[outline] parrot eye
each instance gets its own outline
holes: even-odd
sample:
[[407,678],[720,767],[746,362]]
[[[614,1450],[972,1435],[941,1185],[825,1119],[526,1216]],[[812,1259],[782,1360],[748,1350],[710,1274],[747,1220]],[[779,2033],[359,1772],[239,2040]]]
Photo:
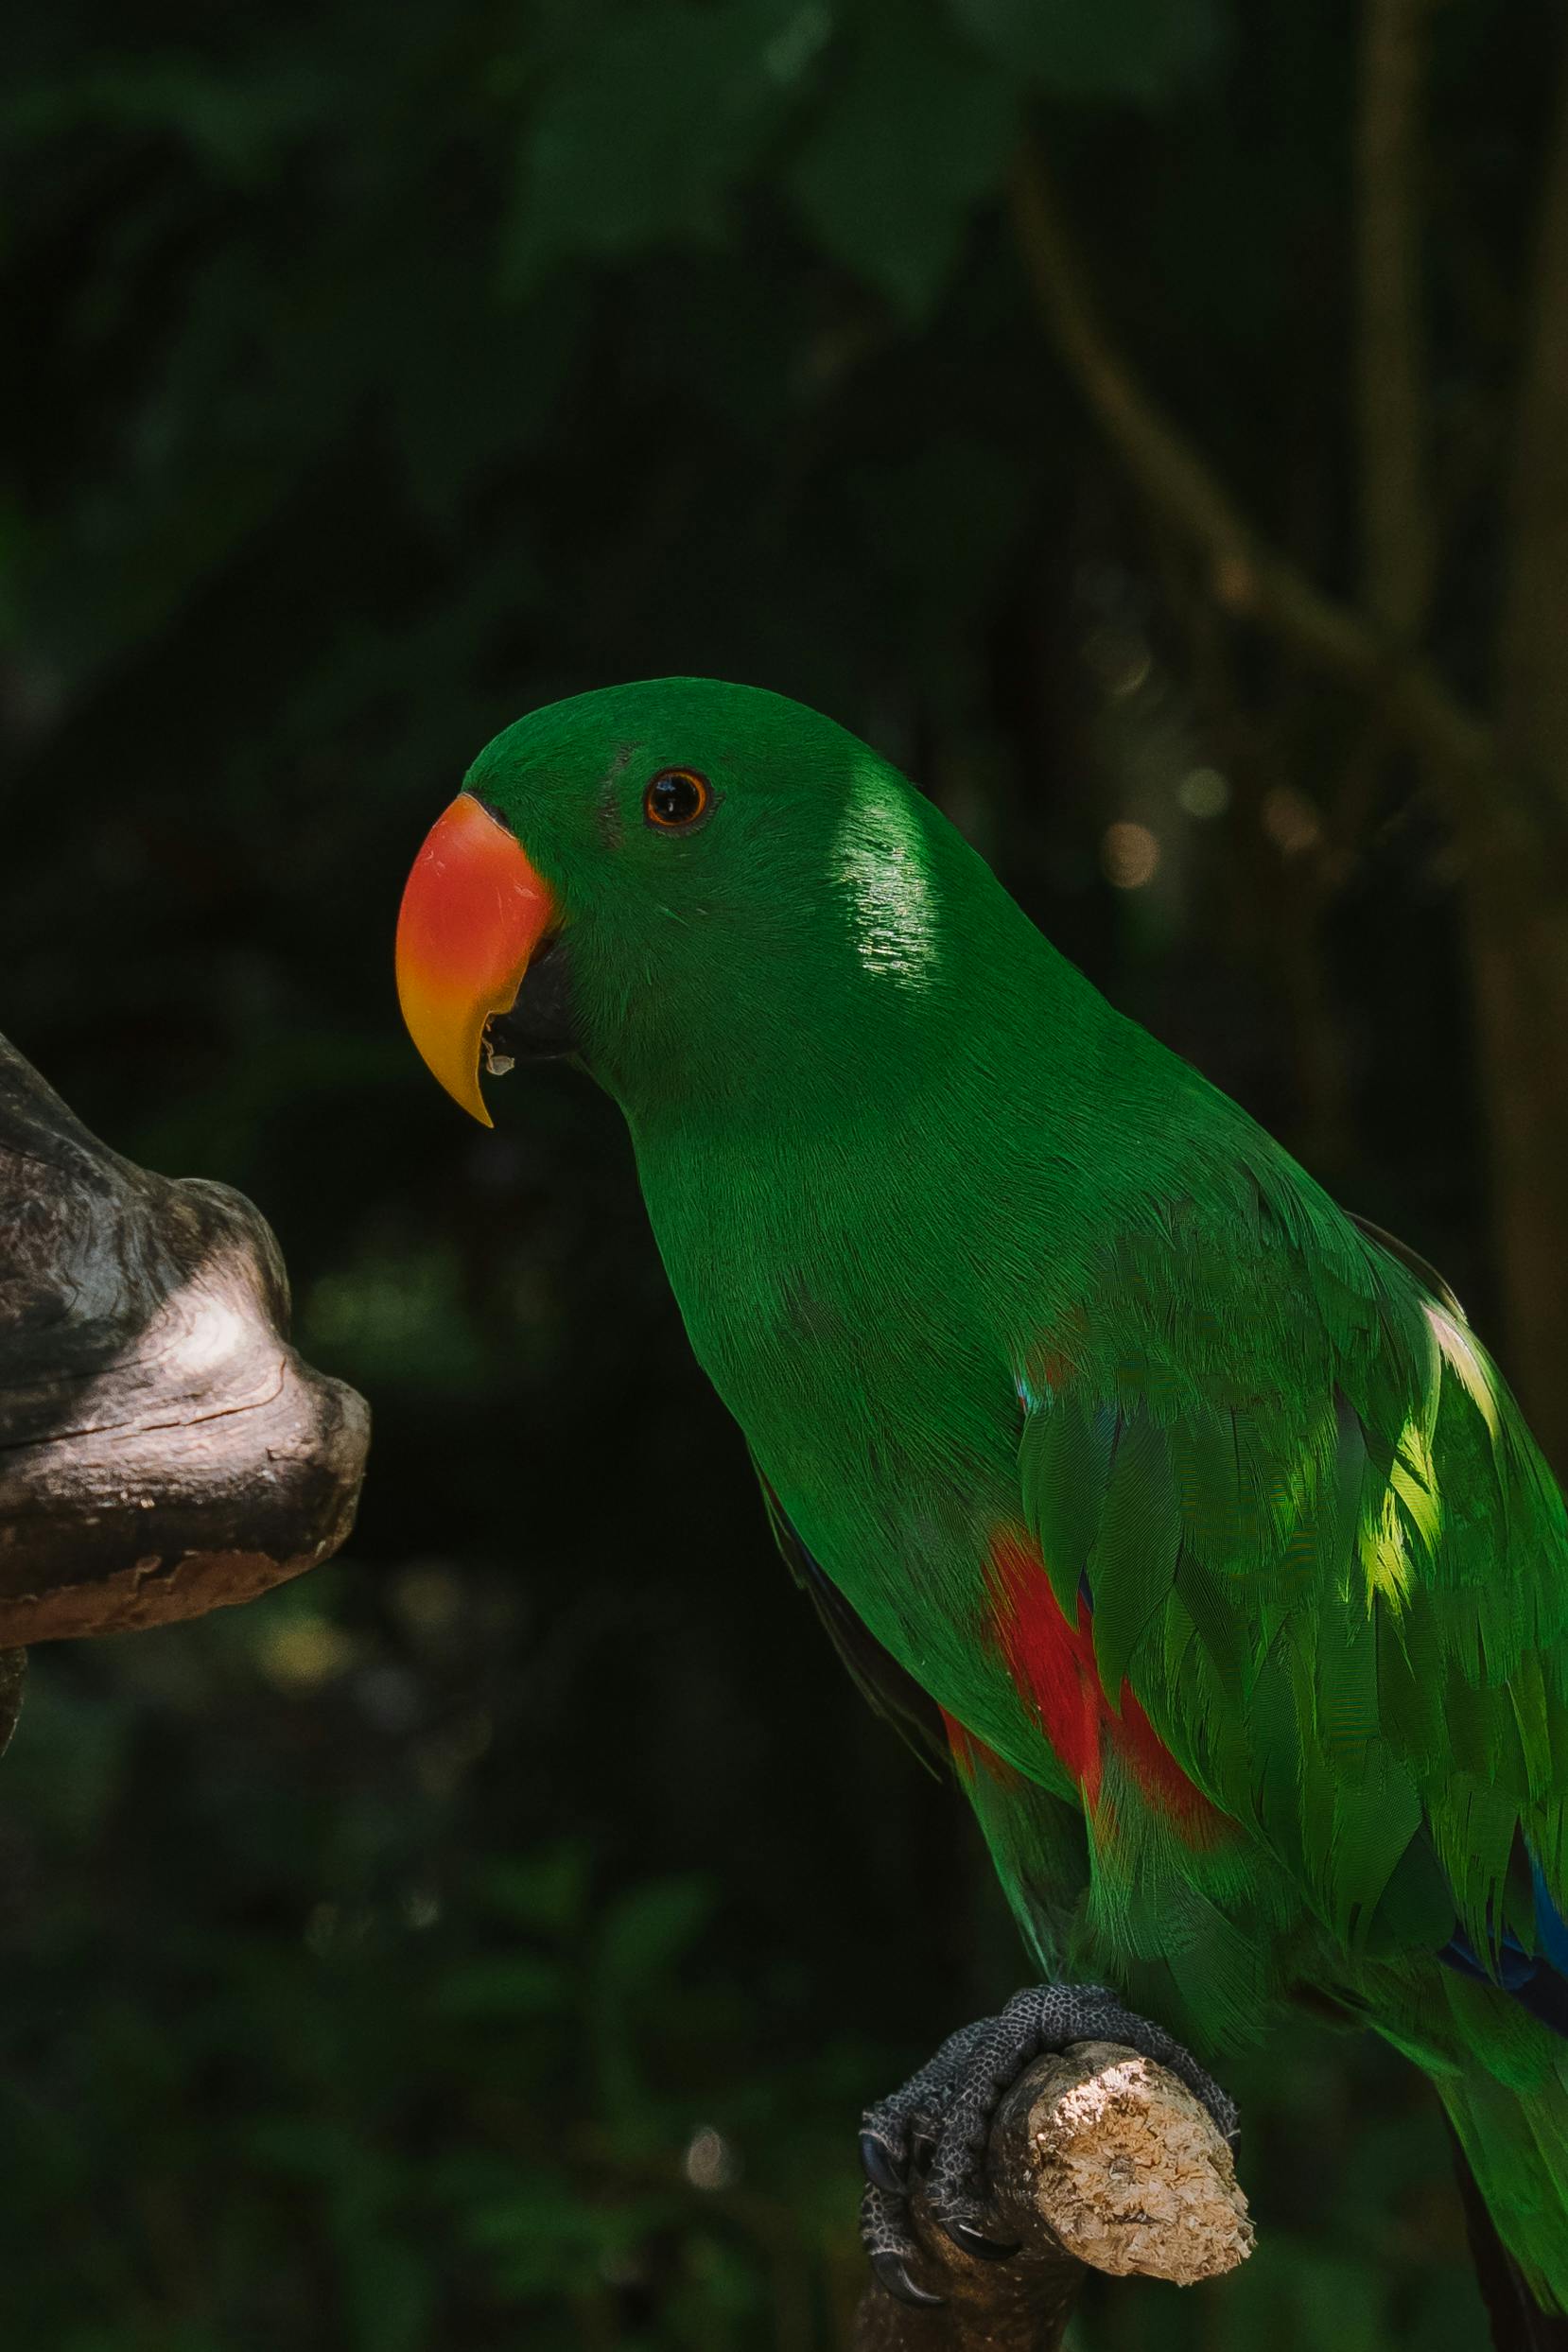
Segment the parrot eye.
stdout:
[[686,832],[695,829],[711,812],[714,796],[706,779],[692,770],[677,768],[661,772],[648,785],[644,797],[644,810],[648,824],[660,829]]

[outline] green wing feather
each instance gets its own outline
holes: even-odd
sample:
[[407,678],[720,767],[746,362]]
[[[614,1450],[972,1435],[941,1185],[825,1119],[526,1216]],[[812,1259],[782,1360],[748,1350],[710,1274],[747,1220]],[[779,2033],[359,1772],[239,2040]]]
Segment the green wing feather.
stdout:
[[[1026,1514],[1064,1612],[1087,1584],[1101,1681],[1124,1715],[1133,1699],[1221,1820],[1197,1837],[1112,1760],[1088,1820],[1089,1891],[1074,1926],[1091,1960],[1111,1960],[1137,1999],[1178,2014],[1210,2043],[1249,2034],[1281,1994],[1314,1987],[1427,2067],[1505,2239],[1543,2308],[1568,2309],[1568,2042],[1501,1986],[1503,1938],[1537,1949],[1534,1872],[1564,1909],[1564,1789],[1568,1789],[1568,1514],[1512,1398],[1441,1278],[1388,1237],[1359,1230],[1286,1163],[1207,1175],[1203,1212],[1183,1202],[1159,1234],[1107,1251],[1101,1282],[1072,1317],[1073,1347],[1020,1350],[1020,1488]],[[986,1822],[1004,1884],[1020,1859]],[[1466,1938],[1478,1973],[1437,1962]],[[1026,1887],[1012,1886],[1020,1920],[1033,1926]]]
[[[1562,1889],[1562,1762],[1568,1738],[1562,1639],[1568,1615],[1568,1524],[1561,1501],[1511,1398],[1447,1288],[1419,1261],[1357,1229],[1294,1171],[1236,1169],[1228,1185],[1171,1210],[1165,1231],[1107,1251],[1098,1293],[1085,1299],[1073,1363],[1051,1356],[1052,1381],[1022,1368],[1031,1402],[1019,1455],[1024,1509],[1063,1607],[1087,1578],[1101,1677],[1113,1699],[1124,1680],[1187,1775],[1254,1846],[1301,1886],[1315,1918],[1345,1954],[1422,1948],[1459,1925],[1481,1954],[1497,1943],[1520,1842]],[[1214,1864],[1176,1855],[1170,1869],[1190,1882]],[[1102,1460],[1085,1433],[1110,1431]]]

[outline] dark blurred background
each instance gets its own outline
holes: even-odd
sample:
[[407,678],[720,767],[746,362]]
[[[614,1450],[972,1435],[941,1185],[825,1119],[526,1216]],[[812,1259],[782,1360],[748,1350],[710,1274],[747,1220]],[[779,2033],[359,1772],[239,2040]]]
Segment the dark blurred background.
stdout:
[[[374,1401],[373,1472],[348,1557],[258,1605],[177,1630],[44,1651],[0,1786],[0,2299],[6,2340],[42,2352],[829,2351],[858,2291],[853,2130],[859,2111],[1023,1969],[966,1813],[862,1707],[772,1551],[740,1438],[694,1371],[650,1243],[618,1117],[570,1072],[512,1081],[487,1137],[439,1094],[399,1031],[391,929],[412,852],[485,739],[527,706],[600,683],[678,671],[745,678],[819,705],[909,767],[1100,985],[1251,1106],[1341,1195],[1438,1262],[1517,1377],[1559,1460],[1567,1450],[1568,853],[1568,148],[1556,133],[1562,27],[1549,0],[540,0],[113,7],[58,0],[8,25],[4,480],[0,487],[0,1024],[107,1139],[155,1168],[235,1182],[265,1207],[289,1257],[302,1347]],[[1084,2352],[1459,2350],[1481,2337],[1435,2101],[1392,2056],[1307,2029],[1232,2066],[1263,2244],[1240,2276],[1215,2289],[1097,2288],[1078,2326]]]

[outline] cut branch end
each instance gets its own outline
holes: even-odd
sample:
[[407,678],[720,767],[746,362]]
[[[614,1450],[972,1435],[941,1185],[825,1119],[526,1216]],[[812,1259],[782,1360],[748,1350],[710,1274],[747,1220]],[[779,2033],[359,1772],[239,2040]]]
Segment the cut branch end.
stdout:
[[921,2188],[912,2198],[913,2222],[923,2258],[922,2284],[944,2296],[942,2306],[918,2310],[894,2299],[879,2282],[866,2289],[858,2320],[857,2352],[1055,2352],[1088,2270],[1189,2284],[1222,2276],[1251,2254],[1255,2235],[1228,2146],[1206,2110],[1175,2076],[1126,2048],[1090,2042],[1037,2060],[1003,2098],[991,2127],[985,2167],[999,2235],[1017,2240],[1019,2252],[1005,2263],[979,2260],[952,2244],[937,2224]]

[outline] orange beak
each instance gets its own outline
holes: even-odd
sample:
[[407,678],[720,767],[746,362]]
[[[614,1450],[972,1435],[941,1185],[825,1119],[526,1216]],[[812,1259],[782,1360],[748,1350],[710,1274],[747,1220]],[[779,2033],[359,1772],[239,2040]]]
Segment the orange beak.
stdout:
[[478,1081],[486,1019],[512,1009],[531,957],[557,914],[555,898],[509,828],[465,792],[439,818],[420,849],[403,894],[396,936],[396,977],[400,1005],[409,1035],[431,1072],[460,1106],[487,1126],[493,1124]]

